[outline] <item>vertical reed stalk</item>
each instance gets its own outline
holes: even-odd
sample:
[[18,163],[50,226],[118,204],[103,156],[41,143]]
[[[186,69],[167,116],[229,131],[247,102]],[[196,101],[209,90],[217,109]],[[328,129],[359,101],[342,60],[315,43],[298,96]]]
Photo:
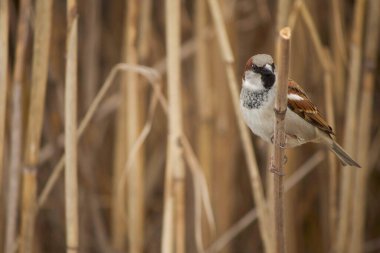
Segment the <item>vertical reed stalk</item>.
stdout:
[[[126,161],[126,157],[128,153],[127,148],[127,95],[127,85],[123,85],[123,80],[121,80],[120,91],[121,102],[117,113],[114,150],[115,150],[114,154],[112,182],[112,197],[111,224],[112,244],[114,249],[122,251],[124,249],[126,238],[126,219],[125,215],[126,203],[126,191],[119,191],[117,186],[119,181],[122,176],[122,172]],[[122,50],[125,50],[124,45]]]
[[274,174],[274,200],[275,222],[275,236],[274,241],[276,245],[276,252],[279,253],[286,252],[284,218],[284,203],[283,201],[284,187],[283,183],[284,169],[285,149],[282,147],[285,147],[285,116],[287,108],[288,75],[289,69],[290,47],[290,43],[291,31],[289,27],[285,27],[279,31],[278,52],[278,77],[277,84],[278,82],[277,93],[275,103],[275,115],[276,119],[274,133],[274,149],[273,162],[271,166],[271,169]]
[[[308,9],[302,1],[299,6],[301,13],[303,19],[310,34],[311,39],[319,60],[324,72],[324,91],[326,108],[327,120],[334,130],[335,124],[335,118],[333,98],[334,91],[332,88],[332,74],[331,70],[333,65],[329,51],[323,47],[320,36],[318,34],[316,26],[314,22]],[[335,243],[334,237],[336,222],[336,212],[337,214],[336,205],[337,183],[337,166],[336,159],[334,154],[328,151],[329,171],[329,201],[328,205],[329,220],[328,218],[330,235],[328,236],[331,244]]]
[[[195,4],[195,37],[197,50],[195,54],[195,87],[196,91],[197,107],[199,118],[199,126],[197,130],[197,144],[196,148],[200,163],[204,171],[208,185],[211,186],[212,174],[212,104],[211,82],[209,73],[210,71],[208,58],[208,44],[205,38],[206,37],[207,15],[207,3],[203,0],[197,0]],[[206,232],[204,235],[206,246],[212,239]],[[202,223],[202,227],[206,230],[207,222]],[[202,234],[197,238],[202,238]]]
[[37,175],[37,165],[39,157],[40,143],[42,128],[42,123],[44,112],[44,105],[47,82],[50,36],[52,1],[48,0],[36,0],[35,30],[32,69],[32,85],[27,128],[25,148],[25,161],[23,172],[22,210],[21,239],[21,243],[20,252],[25,253],[31,253],[33,249],[33,243],[36,203]]
[[99,78],[99,66],[98,61],[100,52],[99,50],[100,46],[99,43],[100,39],[99,35],[101,23],[100,10],[101,0],[88,0],[86,4],[87,10],[86,14],[82,16],[86,31],[86,36],[83,36],[83,45],[84,43],[83,52],[83,61],[84,67],[83,72],[83,83],[84,97],[83,101],[84,107],[86,110],[95,96],[97,90]]
[[152,0],[143,0],[140,6],[139,24],[139,28],[138,35],[139,33],[138,46],[138,53],[139,59],[143,62],[147,61],[149,56],[150,50],[151,35],[152,31],[151,32],[152,18]]
[[[144,196],[143,161],[142,153],[139,152],[133,164],[128,177],[128,222],[129,252],[134,253],[141,253],[143,250],[143,234],[144,212]],[[126,122],[127,128],[127,149],[130,153],[137,139],[140,126],[139,117],[139,103],[138,80],[137,73],[131,71],[126,74],[124,81],[127,86]],[[137,64],[138,59],[137,52],[137,26],[138,2],[135,0],[127,0],[126,3],[127,10],[126,12],[124,42],[124,59],[129,65]]]
[[230,44],[228,40],[226,29],[224,24],[220,6],[217,0],[208,0],[209,7],[211,12],[215,28],[216,26],[217,37],[220,44],[221,51],[225,64],[229,87],[235,112],[237,119],[247,164],[249,171],[253,195],[258,212],[258,218],[261,238],[263,239],[265,252],[273,252],[272,244],[270,240],[270,229],[268,224],[267,206],[264,197],[263,188],[256,160],[252,143],[249,134],[249,132],[240,114],[240,108],[238,86],[236,76],[234,69],[234,58]]
[[[180,144],[180,139],[182,135],[182,110],[181,89],[180,34],[180,0],[165,0],[166,26],[166,49],[167,53],[168,77],[169,126],[168,143],[168,147],[167,174],[165,188],[165,204],[164,217],[163,244],[162,252],[172,253],[165,250],[164,246],[168,246],[168,250],[172,247],[168,245],[172,242],[170,236],[173,236],[169,230],[171,229],[170,222],[173,218],[168,216],[171,214],[174,215],[174,220],[175,242],[174,244],[176,253],[184,253],[186,240],[185,235],[185,173],[182,150]],[[170,205],[171,201],[175,205]],[[168,188],[166,187],[172,187],[173,189]]]
[[77,53],[78,31],[78,25],[77,4],[76,0],[67,0],[67,27],[66,62],[65,85],[65,167],[65,201],[66,223],[66,241],[67,253],[77,253],[79,250],[79,236],[78,193],[77,148]]
[[[334,249],[336,231],[337,209],[337,161],[335,156],[331,151],[327,151],[329,166],[328,170],[329,178],[328,210],[329,240],[330,249]],[[332,128],[335,129],[335,117],[333,100],[334,92],[332,82],[332,75],[330,69],[325,68],[324,72],[324,92],[326,108],[327,121]],[[328,56],[327,52],[325,56]]]
[[[0,227],[3,228],[4,220],[4,206],[3,191],[4,187],[1,187],[5,181],[3,177],[4,177],[4,151],[5,141],[6,113],[7,95],[8,73],[8,54],[9,20],[9,4],[8,0],[0,1],[0,66],[2,66],[0,69],[0,186],[0,202],[2,206],[0,209]],[[0,229],[0,249],[3,249],[3,240],[4,236],[3,233],[3,229]]]
[[278,31],[284,27],[288,22],[288,16],[289,12],[290,0],[279,0],[277,3],[277,10],[276,31]]
[[12,111],[10,127],[11,131],[10,142],[10,156],[8,182],[6,210],[6,225],[5,246],[4,253],[13,253],[16,245],[17,222],[18,216],[19,187],[20,183],[21,162],[22,156],[22,111],[23,107],[22,102],[23,77],[25,66],[25,60],[29,31],[28,27],[29,23],[31,4],[30,0],[22,0],[20,3],[20,9],[17,32],[16,52],[14,70],[12,80]]
[[[333,24],[330,29],[331,30],[332,44],[332,50],[334,65],[334,89],[336,96],[335,95],[337,110],[339,114],[343,114],[344,103],[345,93],[345,67],[347,64],[347,51],[346,47],[344,31],[342,23],[342,15],[341,0],[331,0],[331,20],[333,20]],[[334,233],[335,230],[330,232]],[[331,179],[332,174],[329,178]]]
[[[346,112],[345,127],[343,148],[356,159],[356,151],[355,146],[357,145],[355,136],[356,136],[357,115],[358,95],[361,71],[362,51],[362,45],[363,25],[364,21],[366,0],[358,0],[355,2],[354,21],[352,28],[352,33],[350,53],[351,58],[349,67],[348,90],[348,99]],[[336,251],[339,253],[346,252],[346,247],[349,243],[348,232],[351,228],[350,226],[352,210],[352,194],[353,176],[355,172],[353,169],[345,168],[342,172],[341,179],[339,213],[338,230]]]
[[113,164],[112,187],[112,199],[111,222],[112,245],[114,249],[122,251],[124,248],[126,238],[126,224],[125,219],[126,191],[119,191],[117,186],[121,176],[126,159],[127,150],[126,149],[126,105],[126,85],[121,85],[120,89],[121,97],[121,103],[117,113],[115,140],[115,146],[114,148],[115,152]]
[[197,134],[197,153],[208,182],[209,184],[211,179],[212,153],[211,143],[212,123],[212,102],[210,98],[212,97],[210,82],[208,49],[207,42],[205,38],[206,34],[207,18],[207,6],[205,1],[201,0],[196,0],[195,19],[196,45],[197,50],[195,57],[196,79],[195,83],[196,87],[196,97],[200,123]]
[[366,196],[366,192],[369,170],[369,161],[368,157],[371,133],[371,126],[373,115],[372,109],[374,97],[375,75],[375,71],[377,68],[377,59],[379,47],[379,43],[380,7],[380,1],[369,1],[367,6],[368,14],[366,29],[366,40],[364,52],[364,62],[363,87],[361,97],[361,101],[359,117],[360,127],[358,131],[357,141],[360,148],[358,151],[358,160],[361,164],[363,168],[355,171],[355,185],[353,199],[353,223],[350,241],[350,253],[360,252],[364,252],[364,230],[365,218]]
[[[286,232],[285,230],[286,237],[287,245],[291,250],[294,249],[294,245],[296,244],[296,227],[292,224],[294,221],[294,213],[292,210],[295,205],[295,194],[290,192],[284,197],[286,200],[286,205],[284,205],[284,210],[287,210],[284,218],[289,225],[287,227],[285,222]],[[276,234],[275,228],[276,230],[275,221],[276,221],[275,214],[275,174],[269,173],[269,169],[267,172],[267,201],[269,209],[268,210],[271,233],[273,235],[272,240]],[[289,17],[289,12],[291,1],[289,0],[277,0],[276,19],[276,32],[278,32],[283,28],[289,25],[290,18]],[[298,160],[293,158],[297,157],[296,156],[296,150],[289,150],[287,157],[289,162],[287,165],[288,169],[287,172],[291,173],[296,167],[294,163]],[[275,50],[275,63],[279,64],[280,58],[279,48],[277,44]],[[274,151],[272,145],[268,145],[268,154],[270,154]],[[275,42],[279,44],[279,40]],[[271,159],[269,163],[273,162]]]

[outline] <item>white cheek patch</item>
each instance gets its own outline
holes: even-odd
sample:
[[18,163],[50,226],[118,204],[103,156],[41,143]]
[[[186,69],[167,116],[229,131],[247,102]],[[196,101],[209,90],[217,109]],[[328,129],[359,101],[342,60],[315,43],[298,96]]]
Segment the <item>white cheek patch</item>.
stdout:
[[304,98],[296,94],[290,93],[292,94],[288,94],[288,96],[287,96],[289,100],[295,100],[299,101],[304,100]]
[[262,84],[261,76],[251,71],[245,73],[245,79],[243,82],[243,86],[244,86],[251,89],[252,90],[260,90],[264,89],[263,85]]

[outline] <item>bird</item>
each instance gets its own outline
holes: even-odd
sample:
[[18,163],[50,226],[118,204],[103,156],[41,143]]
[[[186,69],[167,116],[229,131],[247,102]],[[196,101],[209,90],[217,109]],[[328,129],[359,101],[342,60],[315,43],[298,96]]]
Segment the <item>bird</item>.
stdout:
[[[240,107],[243,118],[245,122],[254,134],[260,137],[266,142],[273,143],[274,134],[275,116],[274,108],[277,86],[277,74],[275,65],[271,56],[267,54],[257,54],[248,59],[242,78],[242,86],[240,96]],[[288,78],[287,109],[285,116],[285,148],[293,148],[309,142],[321,143],[328,147],[339,159],[343,166],[351,166],[360,168],[360,165],[350,157],[347,153],[335,140],[335,134],[332,128],[322,116],[318,109],[313,103],[302,87],[292,80]]]

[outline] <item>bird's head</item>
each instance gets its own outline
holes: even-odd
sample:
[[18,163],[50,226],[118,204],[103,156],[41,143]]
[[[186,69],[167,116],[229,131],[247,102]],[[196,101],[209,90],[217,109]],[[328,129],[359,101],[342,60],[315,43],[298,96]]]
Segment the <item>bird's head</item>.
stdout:
[[245,69],[243,76],[243,86],[244,86],[253,90],[271,89],[275,83],[276,79],[276,75],[275,66],[273,60],[271,56],[266,54],[258,54],[253,56],[248,60],[246,64]]

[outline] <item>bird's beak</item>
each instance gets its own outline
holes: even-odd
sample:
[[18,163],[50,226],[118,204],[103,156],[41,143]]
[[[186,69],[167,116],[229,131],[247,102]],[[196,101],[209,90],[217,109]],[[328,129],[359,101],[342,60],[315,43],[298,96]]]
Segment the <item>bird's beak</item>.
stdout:
[[273,67],[269,64],[265,64],[264,68],[272,73],[273,73]]

